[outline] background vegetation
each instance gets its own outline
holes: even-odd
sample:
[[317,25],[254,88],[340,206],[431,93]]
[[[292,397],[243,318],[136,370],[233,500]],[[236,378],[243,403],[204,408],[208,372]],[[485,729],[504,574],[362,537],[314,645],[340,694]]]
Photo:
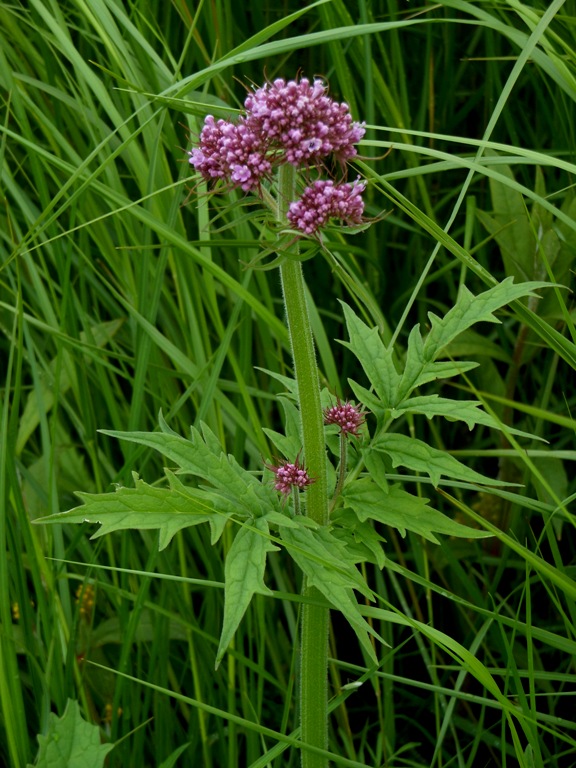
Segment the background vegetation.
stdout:
[[[121,533],[90,541],[94,527],[32,527],[32,520],[76,505],[75,490],[101,492],[132,481],[132,469],[151,483],[162,474],[157,455],[99,434],[98,428],[155,430],[160,410],[177,433],[205,421],[242,465],[257,471],[272,452],[262,428],[282,429],[281,385],[265,371],[291,375],[277,276],[251,266],[261,249],[259,227],[225,196],[208,199],[192,176],[186,156],[207,112],[225,116],[240,106],[249,86],[266,78],[321,75],[369,128],[361,149],[361,169],[371,180],[367,214],[380,219],[363,234],[330,243],[337,260],[317,258],[306,263],[323,382],[337,394],[350,395],[346,377],[356,375],[354,359],[335,339],[345,339],[339,297],[354,305],[385,337],[403,342],[413,324],[447,312],[464,282],[474,294],[508,276],[572,285],[576,240],[575,212],[576,6],[575,2],[328,0],[305,7],[299,2],[32,0],[0,4],[1,161],[0,252],[0,351],[3,372],[0,431],[0,763],[17,767],[33,761],[50,712],[63,713],[68,699],[79,700],[85,718],[100,725],[103,739],[115,744],[108,765],[296,766],[300,757],[273,733],[290,734],[297,722],[293,695],[299,575],[277,558],[268,581],[277,598],[256,598],[223,665],[213,672],[221,620],[224,540],[215,548],[196,527],[184,531],[160,554],[155,532]],[[463,398],[478,397],[504,422],[548,441],[520,441],[456,424],[440,433],[430,422],[404,421],[398,428],[433,441],[481,472],[522,484],[512,499],[421,487],[435,505],[496,532],[484,543],[443,540],[438,546],[387,529],[388,563],[367,575],[392,618],[376,627],[389,643],[380,666],[357,691],[341,688],[367,670],[353,633],[335,617],[330,676],[335,698],[329,737],[335,764],[355,766],[576,766],[575,683],[574,421],[576,357],[573,298],[568,289],[542,291],[543,300],[501,313],[502,322],[461,336],[452,351],[482,363],[461,384]],[[472,654],[467,668],[453,658],[439,637],[414,629],[413,620],[450,635]]]

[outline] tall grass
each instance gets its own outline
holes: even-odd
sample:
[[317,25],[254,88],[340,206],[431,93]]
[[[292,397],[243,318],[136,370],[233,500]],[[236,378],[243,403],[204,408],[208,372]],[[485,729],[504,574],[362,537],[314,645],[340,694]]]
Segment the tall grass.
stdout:
[[432,423],[407,422],[402,427],[446,447],[477,469],[520,484],[513,492],[489,497],[419,485],[434,504],[494,531],[488,545],[444,540],[439,547],[389,529],[387,567],[367,574],[382,603],[368,616],[388,643],[378,670],[369,673],[352,632],[335,617],[332,632],[330,752],[335,766],[576,766],[575,688],[574,431],[576,340],[571,286],[576,242],[574,193],[576,72],[574,2],[467,2],[409,3],[392,0],[244,5],[223,0],[121,3],[117,0],[29,1],[0,5],[1,156],[0,325],[4,377],[0,426],[0,762],[17,768],[33,760],[50,712],[62,714],[69,698],[80,702],[85,719],[101,725],[102,738],[116,744],[108,764],[160,766],[185,745],[181,763],[215,767],[298,765],[295,675],[300,578],[283,559],[271,557],[273,598],[256,597],[222,666],[213,672],[222,615],[223,541],[215,548],[196,528],[184,531],[160,554],[154,532],[121,533],[91,541],[92,527],[33,527],[32,520],[76,505],[74,491],[106,491],[115,483],[130,484],[132,469],[152,483],[161,469],[154,454],[98,434],[98,428],[155,430],[159,410],[179,434],[204,420],[242,465],[257,471],[272,451],[262,427],[281,429],[280,384],[268,371],[290,375],[290,353],[277,278],[257,266],[263,233],[240,205],[241,197],[215,198],[193,180],[186,154],[208,112],[224,116],[241,106],[246,88],[266,77],[320,74],[368,127],[360,167],[370,180],[368,214],[380,218],[367,232],[330,244],[335,260],[317,258],[304,265],[313,301],[312,317],[322,379],[337,394],[347,393],[355,361],[334,339],[344,339],[339,297],[352,304],[389,339],[404,343],[413,324],[450,309],[463,283],[475,293],[506,276],[557,283],[540,303],[512,306],[499,324],[462,336],[453,348],[480,361],[464,387],[506,423],[548,441],[528,443],[458,426],[438,432]]

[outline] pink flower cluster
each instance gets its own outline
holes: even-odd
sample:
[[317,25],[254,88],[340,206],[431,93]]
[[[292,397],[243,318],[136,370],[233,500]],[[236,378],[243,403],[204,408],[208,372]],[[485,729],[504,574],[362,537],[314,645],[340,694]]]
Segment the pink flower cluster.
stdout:
[[342,163],[356,155],[355,144],[363,137],[365,130],[363,126],[352,121],[347,104],[335,102],[326,95],[326,87],[319,79],[311,83],[306,77],[297,82],[278,79],[261,87],[246,99],[247,123],[254,133],[265,136],[270,144],[284,152],[286,161],[296,167],[332,154]]
[[272,167],[266,156],[266,149],[258,135],[251,131],[242,119],[236,124],[221,119],[217,121],[210,115],[206,117],[200,140],[200,147],[190,151],[190,162],[207,181],[221,179],[232,182],[233,186],[248,191],[258,186],[263,178],[270,174]]
[[330,180],[317,180],[310,186],[306,187],[300,199],[290,204],[287,217],[292,226],[309,235],[314,234],[317,230],[326,225],[331,218],[337,218],[347,224],[361,224],[364,207],[362,194],[366,186],[364,182],[343,183],[338,184]]
[[275,474],[274,488],[286,496],[290,494],[293,487],[301,489],[313,483],[314,479],[309,476],[305,468],[300,463],[297,457],[294,463],[286,462],[277,466],[273,465],[265,465]]
[[350,434],[355,437],[359,436],[358,430],[365,420],[364,413],[350,402],[342,403],[339,399],[336,405],[329,407],[324,410],[324,422],[326,425],[335,424],[340,427],[341,434],[346,435]]
[[355,145],[365,134],[364,126],[351,120],[348,104],[336,102],[327,96],[327,88],[320,80],[310,81],[303,77],[298,81],[275,80],[259,88],[245,99],[245,114],[234,123],[208,115],[200,136],[199,146],[189,153],[190,162],[207,181],[223,180],[246,191],[258,189],[262,181],[269,177],[273,166],[287,162],[295,166],[308,166],[332,154],[338,162],[343,163],[356,155]]

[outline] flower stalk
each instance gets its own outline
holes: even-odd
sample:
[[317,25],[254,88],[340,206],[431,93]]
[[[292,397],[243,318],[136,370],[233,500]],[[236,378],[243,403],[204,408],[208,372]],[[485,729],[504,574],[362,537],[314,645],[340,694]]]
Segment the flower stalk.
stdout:
[[[306,490],[306,514],[320,525],[328,524],[328,500],[325,443],[318,371],[306,298],[305,283],[300,262],[287,258],[280,267],[285,308],[291,343],[301,416],[303,449],[307,469],[315,480]],[[300,699],[301,737],[303,742],[324,749],[328,748],[328,709],[327,676],[329,609],[319,605],[306,602],[302,607],[300,662]],[[285,222],[288,202],[294,199],[295,169],[287,164],[279,168],[278,219]],[[302,749],[302,768],[326,768],[326,758]],[[305,597],[322,599],[318,589],[305,583],[302,591]]]

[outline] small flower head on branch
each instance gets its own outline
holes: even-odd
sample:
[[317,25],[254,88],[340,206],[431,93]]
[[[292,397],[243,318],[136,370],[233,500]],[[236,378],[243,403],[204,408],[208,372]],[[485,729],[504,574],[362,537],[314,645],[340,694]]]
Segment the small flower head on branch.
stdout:
[[340,429],[341,435],[346,436],[351,435],[356,438],[359,437],[359,428],[365,423],[365,416],[364,412],[348,401],[343,403],[338,399],[336,405],[328,407],[324,410],[324,425],[336,424]]
[[274,488],[279,491],[286,497],[290,494],[293,488],[300,490],[310,485],[315,482],[314,478],[311,478],[306,470],[297,457],[294,463],[284,462],[277,465],[271,465],[265,464],[266,468],[273,472],[275,477]]

